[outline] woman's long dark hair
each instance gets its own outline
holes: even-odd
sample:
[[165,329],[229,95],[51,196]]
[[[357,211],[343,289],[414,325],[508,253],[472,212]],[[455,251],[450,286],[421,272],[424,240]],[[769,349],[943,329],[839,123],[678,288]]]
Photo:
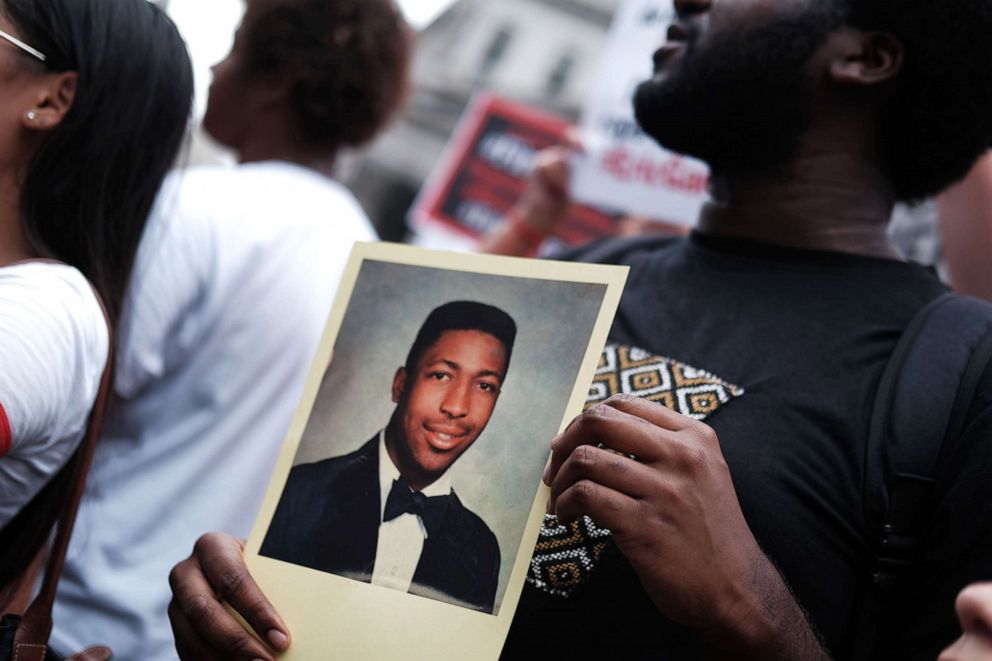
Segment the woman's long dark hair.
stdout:
[[[32,247],[42,255],[77,267],[99,291],[114,326],[119,318],[138,245],[161,182],[172,165],[186,134],[193,92],[192,70],[186,47],[173,23],[159,8],[144,0],[0,0],[0,9],[17,28],[25,41],[47,55],[44,67],[50,71],[75,71],[78,77],[74,102],[60,125],[51,132],[30,163],[22,184],[20,206],[22,227]],[[2,531],[0,550],[0,591],[20,577],[44,543],[64,503],[71,462]]]
[[186,47],[173,23],[159,8],[144,0],[0,0],[7,16],[20,31],[26,41],[47,55],[46,67],[53,71],[75,71],[78,75],[76,94],[70,110],[31,161],[21,191],[22,225],[33,248],[46,257],[57,259],[78,268],[99,291],[114,323],[119,317],[136,250],[161,181],[171,166],[186,134],[192,99],[192,71]]

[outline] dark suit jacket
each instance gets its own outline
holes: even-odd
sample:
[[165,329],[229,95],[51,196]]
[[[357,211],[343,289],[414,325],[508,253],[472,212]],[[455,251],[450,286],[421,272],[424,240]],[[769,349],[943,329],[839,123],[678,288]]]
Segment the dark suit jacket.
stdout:
[[[380,497],[377,436],[353,453],[293,468],[260,551],[261,555],[366,582],[371,582],[380,520]],[[462,505],[453,492],[441,530],[427,537],[409,592],[492,613],[500,566],[500,554],[497,539],[481,519]]]

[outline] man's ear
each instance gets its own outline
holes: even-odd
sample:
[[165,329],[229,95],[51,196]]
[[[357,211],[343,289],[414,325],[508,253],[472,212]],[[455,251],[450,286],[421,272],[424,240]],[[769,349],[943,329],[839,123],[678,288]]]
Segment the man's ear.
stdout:
[[407,372],[404,367],[399,367],[395,373],[392,388],[392,403],[399,403],[401,397],[406,388]]
[[904,48],[902,42],[892,34],[881,32],[867,32],[855,28],[847,27],[836,31],[828,37],[830,48],[837,54],[830,64],[829,75],[832,80],[841,84],[865,87],[883,84],[897,77],[902,69],[904,60]]
[[32,130],[49,131],[60,125],[71,109],[75,100],[78,78],[77,72],[70,71],[46,75],[40,84],[41,88],[37,95],[34,107],[27,110],[23,115],[22,122],[25,127]]

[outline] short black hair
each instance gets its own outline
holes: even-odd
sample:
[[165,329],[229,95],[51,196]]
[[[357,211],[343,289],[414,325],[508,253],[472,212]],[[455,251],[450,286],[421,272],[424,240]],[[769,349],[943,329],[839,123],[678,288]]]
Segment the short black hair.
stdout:
[[409,77],[415,35],[393,0],[290,0],[268,10],[248,34],[249,64],[255,72],[295,81],[292,96],[301,125],[309,140],[317,146],[330,148],[357,147],[371,140],[401,108],[410,88]]
[[446,331],[469,330],[484,332],[497,338],[504,345],[506,353],[504,374],[509,365],[517,330],[516,324],[511,316],[504,311],[494,306],[474,301],[453,301],[440,306],[431,311],[419,330],[407,356],[405,368],[408,373],[415,371],[422,356],[441,336]]
[[987,0],[833,0],[844,5],[848,15],[847,23],[858,28],[889,33],[901,41],[905,49],[903,69],[896,82],[896,87],[880,118],[880,157],[897,199],[916,201],[937,193],[966,175],[980,155],[992,145],[992,3]]

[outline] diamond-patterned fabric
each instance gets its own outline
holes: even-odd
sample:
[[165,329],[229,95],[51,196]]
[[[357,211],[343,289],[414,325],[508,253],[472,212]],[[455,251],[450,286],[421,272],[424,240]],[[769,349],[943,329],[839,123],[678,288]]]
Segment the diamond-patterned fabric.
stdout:
[[[586,403],[587,408],[620,393],[631,394],[658,403],[697,420],[703,420],[727,403],[744,394],[744,390],[710,373],[667,358],[655,355],[638,348],[608,343],[601,357]],[[557,596],[567,597],[587,581],[611,541],[609,530],[599,527],[587,516],[569,525],[561,525],[553,515],[546,515],[526,580],[534,586]]]

